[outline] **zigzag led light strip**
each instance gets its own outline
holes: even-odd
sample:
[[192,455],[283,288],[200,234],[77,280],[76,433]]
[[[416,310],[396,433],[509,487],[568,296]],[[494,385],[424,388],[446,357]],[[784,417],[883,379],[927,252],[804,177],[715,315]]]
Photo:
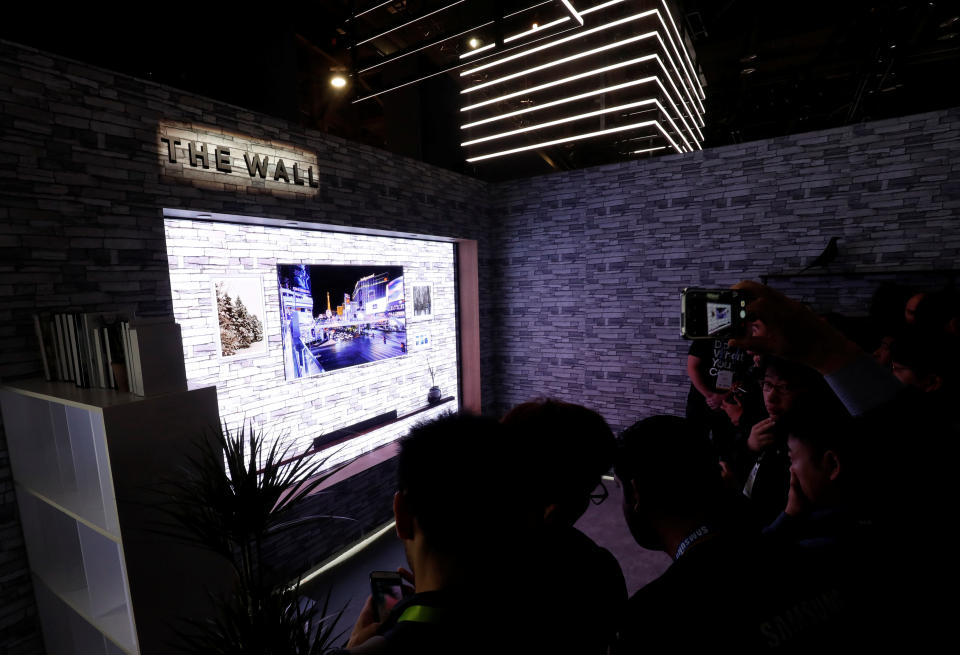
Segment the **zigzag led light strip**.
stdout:
[[495,47],[497,43],[492,43],[485,45],[469,51],[458,56],[461,60],[475,55]]
[[659,146],[655,147],[644,149],[634,151],[630,154],[639,154],[656,151],[666,149],[666,146]]
[[[690,69],[693,74],[693,78],[698,86],[702,100],[706,98],[705,92],[696,74],[696,70],[690,58],[686,48],[681,48],[685,56]],[[663,6],[677,35],[677,39],[682,42],[682,38],[670,11],[666,4],[665,0],[660,0]]]
[[[688,152],[693,150],[690,143],[657,98],[643,100],[563,118],[517,129],[502,133],[487,136],[461,143],[462,148],[479,143],[537,130],[579,120],[646,105],[655,104],[671,124],[673,128],[687,146]],[[680,152],[685,151],[681,147]]]
[[[461,90],[460,94],[465,94],[503,82],[569,62],[583,57],[648,38],[656,37],[663,48],[665,53],[669,57],[665,44],[657,31],[639,35],[617,42],[599,47],[593,50],[581,52],[562,59],[552,61],[545,64],[511,74]],[[676,92],[678,98],[685,106],[687,103],[674,83],[670,74],[659,55],[654,54],[649,57],[655,57],[663,70],[666,77]],[[705,124],[701,115],[697,111],[696,115],[701,125]],[[695,125],[702,141],[704,137],[697,125]],[[694,106],[694,112],[688,111],[692,119],[697,108]],[[670,57],[670,62],[676,71],[676,66]],[[694,98],[687,92],[692,104]],[[527,89],[524,93],[529,93],[533,89]],[[473,105],[469,108],[473,108],[480,105]]]
[[574,121],[647,105],[658,104],[656,99],[645,99],[643,100],[566,117],[542,123],[532,125],[463,142],[460,145],[464,147],[480,143],[524,133],[538,130]]
[[[491,80],[461,90],[462,95],[615,48],[655,37],[663,51],[663,56],[653,54],[602,67],[462,107],[460,111],[467,111],[616,69],[655,59],[674,93],[670,93],[658,75],[643,78],[554,100],[543,104],[489,117],[462,125],[460,129],[468,129],[630,87],[655,81],[685,129],[680,128],[658,99],[648,98],[612,107],[561,118],[465,141],[461,145],[465,147],[603,115],[654,104],[686,146],[678,145],[659,121],[649,121],[590,132],[468,158],[467,162],[472,162],[654,125],[667,140],[676,152],[692,151],[694,147],[687,138],[688,133],[697,148],[703,149],[693,132],[704,138],[699,126],[705,125],[702,113],[706,111],[700,98],[705,97],[686,48],[678,48],[673,32],[682,40],[669,9],[662,0],[663,8],[670,18],[671,30],[659,9],[652,9],[586,30],[577,30],[574,34],[505,56],[492,55],[493,60],[461,72],[461,77],[484,70],[593,34],[656,14],[666,40],[659,30],[637,35]],[[580,17],[620,3],[626,0],[611,0],[580,12]],[[667,145],[637,151],[633,155],[667,149]],[[681,113],[673,94],[686,111]],[[536,29],[513,37],[528,36]],[[687,113],[692,120],[693,128],[687,120]],[[683,92],[673,80],[675,75]],[[673,75],[663,59],[669,62]],[[684,50],[685,60],[678,52]]]
[[[615,69],[651,60],[656,59],[678,97],[682,98],[658,54],[652,54],[624,62],[621,62],[559,80],[552,81],[541,85],[495,98],[461,108],[464,111],[521,95],[527,95],[557,85],[609,71]],[[675,104],[671,95],[657,76],[657,81],[663,92],[698,148],[702,149],[701,145],[693,135],[693,131],[683,114]],[[697,127],[701,142],[705,138]]]
[[569,142],[591,138],[607,134],[625,131],[631,129],[637,129],[650,126],[655,126],[678,152],[683,152],[676,143],[663,128],[658,121],[645,121],[645,122],[611,128],[594,132],[577,135],[516,148],[509,150],[477,156],[466,160],[468,162],[473,162],[492,158]]
[[527,113],[538,111],[547,108],[601,94],[615,91],[656,80],[655,76],[647,77],[587,92],[515,111],[497,115],[460,126],[460,129],[466,129]]
[[523,57],[591,34],[652,15],[657,10],[650,10],[645,12],[624,18],[584,31],[579,31],[573,35],[502,58],[461,72],[461,77]]
[[556,80],[522,90],[462,107],[460,111],[468,111],[497,102],[522,95],[527,95],[547,88],[574,81],[620,68],[640,63],[654,59],[656,55],[647,55],[642,57],[602,67],[557,80]]
[[[578,53],[531,68],[478,84],[461,90],[460,94],[465,94],[503,82],[569,62],[587,56],[646,39],[656,37],[681,83],[691,103],[695,101],[688,88],[683,84],[680,72],[659,32],[647,32],[647,33]],[[460,73],[461,77],[468,73],[485,69],[497,64],[554,46],[590,32],[586,31],[534,48]],[[698,110],[695,103],[693,112],[689,112],[692,118],[695,112],[701,126],[705,124],[702,114],[703,109]],[[672,80],[668,71],[661,60],[661,65],[672,86],[676,87]],[[632,20],[636,17],[629,17],[601,27],[612,25]],[[651,10],[635,16],[653,15],[659,10]],[[677,90],[678,99],[686,105],[683,95]],[[601,28],[594,28],[594,32]],[[702,133],[699,138],[704,139]]]
[[[657,11],[657,15],[671,44],[679,62],[682,69],[690,85],[691,90],[693,87],[693,82],[688,71],[681,58],[677,47],[674,41],[670,30],[659,11]],[[697,96],[697,104],[699,105],[701,113],[705,113],[705,108],[700,101],[701,100],[699,96]],[[690,92],[684,84],[685,90],[689,96]],[[664,50],[669,54],[664,43]],[[676,64],[673,64],[675,68],[677,68]],[[671,64],[673,59],[671,55]],[[691,96],[691,102],[694,100]]]
[[524,37],[537,32],[541,32],[545,30],[568,21],[570,20],[570,16],[565,16],[559,19],[531,29],[523,32],[517,33],[503,39],[503,43],[505,44]]
[[463,89],[460,93],[465,94],[471,93],[477,90],[491,86],[532,73],[537,72],[595,54],[657,36],[657,32],[649,32],[644,34],[635,36],[572,55],[514,73]]
[[570,12],[573,17],[582,25],[585,24],[581,14],[575,9],[569,0],[560,0]]
[[[358,75],[382,66],[396,61],[410,55],[428,48],[436,46],[448,40],[457,38],[481,28],[491,25],[495,21],[489,21],[459,33],[452,35],[441,40],[432,42],[415,49],[407,51],[402,54],[383,60],[365,68],[357,71]],[[490,44],[482,48],[478,48],[467,54],[475,53],[487,48],[494,47],[496,44]],[[463,58],[464,54],[459,57]]]
[[396,26],[386,31],[356,43],[356,46],[362,45],[369,42],[415,23],[428,17],[441,12],[449,8],[465,2],[467,0],[457,0],[443,7],[437,9],[422,16],[419,16],[404,23]]

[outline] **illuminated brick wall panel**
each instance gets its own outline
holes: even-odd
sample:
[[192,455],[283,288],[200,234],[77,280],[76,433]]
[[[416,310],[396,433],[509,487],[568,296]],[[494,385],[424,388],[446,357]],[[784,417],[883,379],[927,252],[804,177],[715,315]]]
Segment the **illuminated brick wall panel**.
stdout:
[[840,257],[825,275],[811,270],[801,277],[774,277],[769,283],[821,310],[865,316],[873,291],[885,281],[921,287],[944,285],[950,276],[909,271],[960,269],[960,183],[960,109],[950,110],[634,162],[597,167],[498,184],[493,197],[497,214],[502,217],[497,265],[503,282],[497,313],[501,328],[499,403],[502,408],[545,394],[597,408],[617,430],[655,413],[682,414],[689,383],[685,371],[687,343],[679,337],[679,290],[686,286],[727,286],[742,279],[799,272],[823,250],[832,235],[840,237]]

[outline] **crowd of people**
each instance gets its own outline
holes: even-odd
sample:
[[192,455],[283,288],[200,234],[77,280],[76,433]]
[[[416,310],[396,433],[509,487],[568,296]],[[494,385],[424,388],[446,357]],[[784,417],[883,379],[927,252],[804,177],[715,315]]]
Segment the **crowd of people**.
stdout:
[[[369,598],[342,653],[538,653],[615,654],[729,650],[735,652],[827,652],[933,648],[952,619],[952,605],[937,589],[951,590],[956,577],[951,546],[952,481],[949,470],[955,445],[956,352],[960,317],[956,295],[949,293],[901,294],[900,317],[889,313],[856,335],[836,318],[818,316],[807,307],[755,282],[737,284],[751,299],[746,330],[727,341],[694,341],[687,360],[691,386],[685,416],[649,416],[615,436],[599,413],[554,399],[517,405],[501,419],[452,414],[416,427],[401,443],[394,511],[409,568],[400,569],[412,589],[382,621],[375,621]],[[673,564],[658,578],[628,596],[620,561],[573,526],[593,502],[600,503],[609,495],[601,477],[612,470],[622,501],[623,518],[639,546],[668,554]]]

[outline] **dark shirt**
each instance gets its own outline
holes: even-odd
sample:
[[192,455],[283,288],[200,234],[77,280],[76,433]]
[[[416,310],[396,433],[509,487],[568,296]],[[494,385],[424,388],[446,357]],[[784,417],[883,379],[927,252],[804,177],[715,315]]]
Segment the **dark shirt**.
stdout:
[[640,590],[628,601],[612,653],[616,655],[647,653],[750,652],[805,652],[810,645],[829,648],[822,631],[835,620],[840,603],[835,590],[812,588],[804,582],[803,576],[791,570],[791,560],[756,536],[721,531],[711,533],[691,546],[658,578]]
[[606,653],[616,627],[616,618],[627,599],[627,589],[621,568],[615,557],[573,526],[548,529],[537,557],[538,572],[530,578],[534,585],[528,592],[530,605],[538,618],[534,623],[540,632],[538,648],[541,652],[567,652],[585,655]]

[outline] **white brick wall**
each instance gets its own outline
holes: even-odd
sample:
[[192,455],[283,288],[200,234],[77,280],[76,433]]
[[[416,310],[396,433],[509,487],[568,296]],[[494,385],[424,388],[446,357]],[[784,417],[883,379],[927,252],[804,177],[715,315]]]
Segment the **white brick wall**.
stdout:
[[[188,387],[217,386],[221,417],[231,428],[249,420],[264,430],[269,442],[277,440],[293,454],[309,449],[315,437],[395,409],[400,416],[423,406],[431,383],[427,367],[428,359],[437,371],[437,383],[444,395],[458,396],[454,271],[454,249],[451,243],[344,233],[205,222],[182,219],[164,219],[174,314],[182,330]],[[309,264],[378,264],[404,267],[409,354],[288,382],[284,377],[276,264],[302,263]],[[217,338],[218,327],[212,288],[215,275],[257,275],[263,283],[268,347],[266,354],[242,359],[220,358]],[[336,449],[325,465],[332,466],[405,435],[412,421],[401,421],[353,440]],[[416,348],[410,341],[423,320],[412,317],[412,286],[422,284],[433,285],[433,316],[427,320],[433,343],[428,349]],[[426,418],[456,405],[447,404],[415,418]]]

